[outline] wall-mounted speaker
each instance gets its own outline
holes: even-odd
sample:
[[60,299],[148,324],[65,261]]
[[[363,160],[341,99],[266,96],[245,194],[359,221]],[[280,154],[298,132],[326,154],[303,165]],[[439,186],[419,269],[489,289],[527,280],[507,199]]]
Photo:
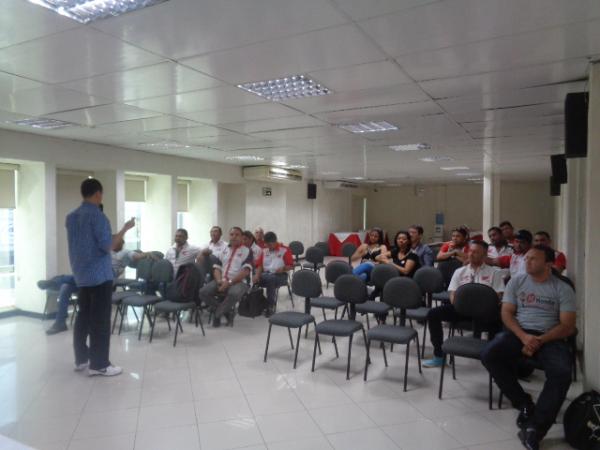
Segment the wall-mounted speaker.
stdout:
[[314,183],[308,183],[307,186],[307,198],[310,199],[316,199],[317,197],[317,185]]
[[565,156],[569,158],[587,157],[587,151],[588,117],[588,104],[589,98],[588,93],[584,92],[567,94],[565,101]]
[[550,195],[553,196],[560,196],[561,194],[561,184],[555,181],[553,177],[551,175],[550,180]]
[[552,177],[556,183],[563,184],[567,183],[567,165],[565,155],[560,154],[558,155],[551,155],[551,161]]

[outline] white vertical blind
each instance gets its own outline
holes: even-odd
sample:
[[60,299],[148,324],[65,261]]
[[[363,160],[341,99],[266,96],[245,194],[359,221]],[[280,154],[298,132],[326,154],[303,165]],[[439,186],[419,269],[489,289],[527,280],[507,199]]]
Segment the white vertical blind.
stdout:
[[16,172],[16,166],[4,165],[0,165],[0,208],[16,208],[16,190],[15,186]]
[[125,178],[125,200],[131,202],[146,202],[146,180],[142,178]]
[[189,208],[189,182],[177,182],[177,212],[188,212]]

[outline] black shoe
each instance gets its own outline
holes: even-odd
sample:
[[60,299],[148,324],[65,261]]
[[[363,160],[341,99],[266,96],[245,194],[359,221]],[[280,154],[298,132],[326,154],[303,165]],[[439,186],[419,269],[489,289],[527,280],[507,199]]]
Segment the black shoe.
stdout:
[[220,327],[221,325],[221,321],[220,317],[214,317],[213,322],[213,327]]
[[516,420],[516,424],[521,430],[528,425],[530,421],[534,414],[534,409],[535,407],[530,398],[520,409],[519,414]]
[[65,323],[60,324],[54,323],[50,328],[46,330],[46,334],[48,335],[52,335],[65,331],[69,330],[68,329]]
[[525,448],[529,450],[539,450],[540,446],[539,445],[540,440],[536,428],[528,428],[526,429],[521,429],[518,434],[519,439]]
[[44,290],[48,289],[52,286],[52,282],[48,280],[40,280],[37,282],[37,286],[41,289]]
[[232,311],[228,313],[223,314],[226,319],[226,326],[233,327],[234,318],[235,316],[235,312]]

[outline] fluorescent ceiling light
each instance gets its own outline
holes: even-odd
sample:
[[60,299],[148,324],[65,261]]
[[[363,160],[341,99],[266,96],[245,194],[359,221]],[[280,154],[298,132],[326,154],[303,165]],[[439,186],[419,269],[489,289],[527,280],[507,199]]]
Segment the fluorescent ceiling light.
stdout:
[[350,177],[346,179],[359,181],[361,180],[365,180],[365,177],[361,177],[360,176],[356,177]]
[[456,176],[467,177],[476,177],[480,175],[479,173],[473,172],[461,172],[455,174]]
[[389,148],[395,151],[410,151],[427,150],[431,149],[431,145],[430,145],[426,143],[419,143],[417,144],[407,144],[390,146]]
[[337,126],[343,129],[350,132],[359,134],[375,132],[383,132],[387,131],[398,130],[398,127],[384,121],[377,122],[362,122],[354,124],[342,124]]
[[39,129],[60,129],[62,128],[76,126],[76,125],[72,123],[54,119],[34,118],[27,119],[5,122],[8,124],[13,124],[21,126],[26,126]]
[[440,167],[441,170],[449,171],[462,170],[469,170],[469,167],[463,166],[448,166],[444,167]]
[[467,178],[467,182],[468,181],[478,182],[483,181],[483,178],[479,177],[474,177],[476,178]]
[[327,95],[331,93],[331,90],[305,75],[294,75],[292,76],[279,78],[277,79],[246,83],[236,86],[239,88],[272,101],[280,101],[308,97]]
[[322,174],[320,175],[327,176],[340,175],[341,172],[337,171],[325,171],[320,173]]
[[152,148],[176,149],[192,148],[192,146],[174,141],[161,141],[163,142],[143,143],[138,144],[143,147]]
[[421,158],[418,160],[425,162],[429,162],[448,161],[453,161],[454,159],[448,156],[432,156],[428,157]]
[[271,165],[276,166],[286,166],[287,164],[286,162],[282,161],[273,161],[272,160]]
[[291,164],[284,166],[288,169],[306,169],[307,167],[306,165],[298,164]]
[[247,161],[263,161],[264,159],[263,157],[252,155],[236,155],[232,156],[228,156],[224,158],[228,160]]
[[36,5],[42,6],[55,12],[84,24],[98,20],[113,16],[117,16],[146,7],[152,6],[168,0],[27,0]]
[[365,180],[365,183],[380,184],[386,182],[383,180]]

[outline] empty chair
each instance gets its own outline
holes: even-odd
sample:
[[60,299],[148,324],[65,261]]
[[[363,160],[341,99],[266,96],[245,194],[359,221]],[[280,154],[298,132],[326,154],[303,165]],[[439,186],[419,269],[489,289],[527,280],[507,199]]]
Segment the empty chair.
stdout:
[[[386,283],[391,279],[399,277],[399,273],[397,269],[391,265],[385,264],[377,264],[373,269],[370,276],[370,282],[375,286],[375,293],[382,293]],[[367,314],[367,328],[370,328],[370,326],[368,314],[371,313],[375,315],[378,321],[385,317],[391,308],[387,302],[384,302],[382,297],[382,301],[369,300],[361,304],[356,305],[356,312],[362,314]]]
[[367,300],[367,290],[364,281],[354,275],[346,274],[339,277],[336,281],[334,287],[334,293],[335,297],[345,303],[349,303],[349,318],[346,320],[342,319],[326,320],[317,324],[314,348],[313,353],[312,370],[314,373],[317,346],[320,344],[319,339],[320,335],[332,336],[336,355],[339,359],[339,353],[335,337],[349,337],[348,357],[346,375],[346,379],[349,379],[353,335],[358,331],[362,331],[366,347],[367,342],[365,330],[361,322],[355,321],[355,305],[363,303]]
[[[150,282],[152,274],[152,268],[155,261],[151,258],[144,258],[136,261],[136,281],[127,284],[128,290],[120,292],[113,292],[111,300],[112,304],[116,307],[112,328],[112,332],[114,332],[118,316],[121,315],[121,320],[119,330],[120,334],[125,311],[128,308],[124,308],[122,304],[123,299],[134,295],[138,295],[138,292],[145,292]],[[134,308],[134,312],[137,320],[137,315]]]
[[319,272],[322,267],[326,266],[323,264],[324,258],[324,254],[322,250],[316,247],[310,247],[306,250],[305,261],[301,265],[301,269],[307,269]]
[[[368,366],[370,362],[370,345],[372,340],[379,341],[384,345],[381,346],[385,365],[387,368],[388,364],[386,353],[385,343],[406,345],[405,367],[404,380],[404,392],[407,388],[407,381],[409,354],[410,343],[413,339],[416,340],[419,373],[422,373],[421,366],[419,340],[417,331],[410,327],[391,325],[379,325],[367,331],[367,351],[364,375],[364,380],[367,381],[367,376]],[[384,286],[382,298],[390,307],[402,310],[418,308],[422,300],[422,294],[420,288],[413,279],[405,277],[398,277],[388,281]]]
[[[327,283],[335,283],[338,278],[342,275],[352,273],[352,269],[350,265],[342,261],[330,261],[325,268],[325,276]],[[334,316],[337,320],[337,314],[338,308],[343,306],[346,304],[334,297],[329,297],[324,296],[311,299],[310,306],[316,307],[322,309],[324,319],[327,320],[325,311],[326,309],[335,311]]]
[[264,362],[267,362],[268,349],[270,340],[272,325],[287,327],[291,348],[294,349],[293,338],[292,339],[291,329],[298,329],[293,368],[296,368],[301,333],[302,327],[306,326],[307,330],[310,323],[316,323],[314,318],[310,313],[310,301],[321,294],[322,288],[320,277],[316,272],[306,270],[302,270],[293,274],[292,281],[292,292],[297,295],[305,298],[305,309],[309,309],[304,313],[293,311],[282,312],[273,314],[269,319],[269,325],[264,357]]
[[454,273],[457,269],[463,266],[463,264],[460,260],[456,259],[451,259],[438,262],[437,268],[442,274],[444,282],[444,291],[432,294],[432,301],[440,301],[444,303],[450,302],[449,294],[447,291]]
[[348,264],[352,265],[351,264],[351,258],[352,256],[355,252],[357,248],[354,244],[350,242],[347,242],[342,245],[341,251],[342,255],[343,256],[348,258]]
[[329,246],[328,242],[318,242],[316,243],[315,243],[314,247],[321,249],[322,253],[323,251],[324,256],[330,256],[330,253]]
[[[415,274],[413,278],[420,288],[425,298],[425,304],[428,306],[422,306],[418,308],[406,310],[406,316],[410,321],[414,320],[422,322],[424,326],[421,350],[423,358],[426,339],[427,323],[427,315],[431,308],[432,294],[438,292],[443,291],[443,278],[442,274],[437,268],[429,267],[421,267]],[[404,318],[401,314],[401,324],[404,325]]]
[[[488,324],[499,320],[499,305],[498,294],[489,286],[477,283],[469,283],[459,287],[455,293],[454,307],[459,314],[473,320],[473,330],[476,323],[483,324]],[[455,356],[457,356],[479,360],[481,352],[487,344],[487,341],[476,337],[450,336],[442,345],[442,349],[444,353],[443,362],[441,368],[439,390],[439,398],[442,398],[445,365],[449,355],[453,361]],[[489,374],[489,409],[492,409],[492,378]],[[453,378],[456,379],[456,364],[452,363],[453,374]]]
[[293,255],[295,260],[294,265],[294,271],[296,267],[301,267],[300,257],[304,252],[304,245],[299,241],[291,241],[288,246]]

